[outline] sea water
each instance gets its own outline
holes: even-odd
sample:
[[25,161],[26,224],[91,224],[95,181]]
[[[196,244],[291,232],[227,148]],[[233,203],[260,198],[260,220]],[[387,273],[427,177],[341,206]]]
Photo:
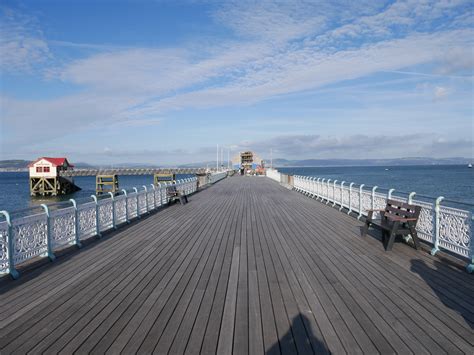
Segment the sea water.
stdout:
[[[294,167],[278,168],[282,173],[324,178],[341,181],[346,181],[346,187],[351,182],[358,184],[364,184],[369,187],[376,186],[387,189],[394,188],[396,192],[415,192],[419,195],[425,195],[434,197],[443,196],[448,199],[474,204],[474,169],[470,169],[465,166],[440,166],[409,166],[369,167]],[[31,197],[29,191],[29,180],[27,172],[1,172],[0,177],[0,210],[14,211],[36,206],[43,203],[66,201],[71,198],[80,199],[88,198],[95,193],[95,176],[74,177],[75,184],[83,190],[64,196],[52,197]],[[142,191],[144,185],[150,189],[153,182],[153,175],[144,175],[140,176],[119,176],[120,189],[131,191],[134,186]],[[178,180],[191,175],[177,175]]]

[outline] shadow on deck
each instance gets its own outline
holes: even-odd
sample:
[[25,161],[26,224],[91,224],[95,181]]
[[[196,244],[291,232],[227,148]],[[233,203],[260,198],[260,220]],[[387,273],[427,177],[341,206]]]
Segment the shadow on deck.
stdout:
[[0,353],[73,353],[216,353],[372,353],[473,353],[474,339],[473,277],[423,252],[417,252],[405,244],[396,244],[391,253],[386,253],[377,238],[361,238],[359,234],[360,222],[328,206],[289,190],[266,178],[235,176],[191,197],[192,203],[183,206],[175,205],[117,232],[82,251],[59,258],[58,263],[41,266],[19,279],[0,285]]

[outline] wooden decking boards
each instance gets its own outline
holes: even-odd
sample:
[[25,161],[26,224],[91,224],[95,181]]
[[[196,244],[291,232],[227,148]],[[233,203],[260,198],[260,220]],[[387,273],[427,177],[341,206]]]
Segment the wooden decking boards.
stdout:
[[253,354],[393,353],[474,354],[474,278],[463,271],[406,245],[396,243],[392,252],[386,253],[377,237],[360,238],[361,222],[329,206],[289,190],[266,178],[236,176],[225,180],[191,197],[188,204],[169,207],[118,231],[98,242],[23,275],[19,280],[0,284],[0,354],[19,353],[154,353]]

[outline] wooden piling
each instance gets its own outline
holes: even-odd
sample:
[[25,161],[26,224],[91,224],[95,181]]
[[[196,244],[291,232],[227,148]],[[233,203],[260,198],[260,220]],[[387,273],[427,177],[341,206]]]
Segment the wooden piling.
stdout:
[[114,194],[119,191],[119,187],[118,176],[116,175],[97,175],[96,178],[96,195],[103,194],[110,192],[114,193]]

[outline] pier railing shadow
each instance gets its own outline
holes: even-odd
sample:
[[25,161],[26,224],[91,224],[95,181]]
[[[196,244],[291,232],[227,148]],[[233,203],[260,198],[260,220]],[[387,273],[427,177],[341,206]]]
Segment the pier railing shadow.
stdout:
[[[447,307],[453,310],[463,318],[468,326],[472,329],[474,329],[474,312],[466,308],[455,299],[453,299],[459,296],[449,297],[447,294],[452,286],[450,285],[441,285],[439,281],[433,273],[444,271],[443,264],[439,261],[434,260],[435,269],[428,266],[423,260],[417,259],[411,259],[411,266],[410,270],[414,273],[418,274],[433,291],[439,300]],[[472,299],[458,299],[463,303],[470,304],[472,307]],[[469,295],[469,292],[465,292],[466,295]],[[463,285],[458,286],[463,288]]]
[[[331,353],[325,342],[315,334],[307,317],[304,314],[300,313],[293,318],[291,326],[285,334],[265,352],[269,355],[288,353],[291,353],[295,351],[299,354],[329,354]],[[300,341],[295,343],[295,337],[301,338],[302,334],[295,334],[295,332],[303,332],[304,330],[306,338],[303,343]]]
[[[173,207],[166,204],[159,208],[151,211],[147,214],[140,215],[140,218],[134,218],[129,224],[125,223],[122,224],[119,229],[112,229],[102,232],[102,236],[99,238],[95,236],[81,241],[83,246],[80,249],[75,246],[69,246],[61,250],[55,252],[56,259],[53,263],[47,258],[43,257],[33,259],[24,265],[20,266],[19,271],[22,276],[18,279],[14,280],[7,274],[0,278],[0,296],[10,290],[28,282],[46,272],[58,267],[64,263],[70,262],[72,257],[80,257],[81,254],[86,253],[119,234],[125,232],[136,224],[160,213],[163,209]],[[175,206],[179,208],[179,204]]]

